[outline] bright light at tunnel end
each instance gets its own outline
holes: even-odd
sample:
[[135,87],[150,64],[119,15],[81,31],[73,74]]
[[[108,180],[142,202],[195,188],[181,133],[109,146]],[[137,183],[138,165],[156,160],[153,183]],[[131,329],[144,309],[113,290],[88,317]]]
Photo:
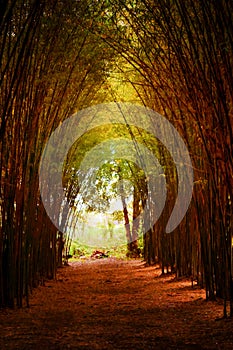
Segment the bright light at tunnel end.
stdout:
[[[193,169],[192,164],[188,150],[183,140],[180,135],[174,127],[167,119],[156,112],[146,107],[134,104],[122,102],[118,103],[113,102],[96,105],[82,110],[65,120],[51,135],[45,147],[41,158],[39,170],[39,185],[42,202],[47,213],[51,220],[58,230],[66,234],[66,230],[61,216],[59,203],[62,203],[62,209],[63,213],[69,213],[70,207],[64,192],[62,181],[63,175],[63,166],[70,148],[76,140],[92,129],[98,127],[115,123],[137,127],[150,133],[160,141],[170,154],[176,168],[178,183],[178,189],[175,204],[166,226],[166,232],[170,233],[178,226],[184,217],[188,209],[192,197],[193,183]],[[166,189],[166,181],[157,183],[161,180],[161,174],[163,170],[154,154],[144,145],[129,139],[125,140],[125,153],[119,145],[119,140],[115,139],[111,139],[111,143],[115,148],[114,158],[123,159],[127,159],[135,162],[138,166],[142,168],[145,174],[154,166],[154,175],[149,177],[150,178],[148,186],[152,188],[155,183],[159,189],[155,199],[153,195],[148,199],[142,214],[134,220],[139,220],[143,222],[142,229],[142,234],[145,233],[154,226],[164,208],[167,194]],[[108,152],[108,142],[106,142],[106,151],[102,159],[96,158],[97,164],[93,164],[93,157],[89,156],[99,150],[94,148],[86,154],[82,165],[84,168],[93,167],[99,168],[103,162],[111,161],[111,153]],[[135,151],[127,155],[127,148],[130,144],[135,147]],[[156,210],[151,210],[153,203],[158,203]]]

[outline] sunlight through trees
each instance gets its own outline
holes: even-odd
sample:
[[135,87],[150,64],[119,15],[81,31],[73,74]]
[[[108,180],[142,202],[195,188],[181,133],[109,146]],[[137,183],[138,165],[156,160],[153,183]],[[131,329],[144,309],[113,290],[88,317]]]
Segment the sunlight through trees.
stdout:
[[[77,182],[76,175],[78,164],[92,146],[114,137],[121,137],[144,144],[159,161],[166,177],[167,198],[165,207],[158,221],[143,236],[143,257],[148,265],[160,264],[163,273],[174,272],[178,276],[191,276],[206,290],[206,299],[221,297],[224,301],[224,316],[227,317],[227,303],[230,302],[230,316],[233,316],[232,252],[233,146],[233,23],[232,19],[233,2],[224,0],[200,2],[175,0],[163,1],[140,0],[76,1],[67,0],[33,1],[11,0],[0,4],[0,109],[1,113],[0,144],[0,209],[0,307],[29,304],[29,296],[33,288],[48,278],[54,278],[57,266],[62,265],[62,251],[66,237],[54,227],[47,215],[40,198],[38,172],[41,155],[51,133],[69,117],[84,108],[104,102],[115,101],[132,102],[146,106],[165,116],[175,127],[186,143],[192,160],[194,172],[194,188],[192,201],[185,217],[178,227],[169,235],[164,231],[177,196],[177,174],[171,155],[159,141],[144,131],[135,128],[130,131],[120,126],[111,126],[88,133],[71,148],[64,169],[64,189],[72,207],[77,198],[85,204],[87,211],[105,212],[116,193],[114,188],[121,179],[130,181],[130,186],[120,182],[120,186],[131,196],[131,213],[129,218],[128,204],[122,194],[123,214],[129,252],[137,252],[140,223],[134,224],[133,220],[143,211],[148,194],[145,175],[133,162],[121,161],[116,170],[116,163],[106,162],[98,172],[98,191],[94,191],[91,182],[91,169],[81,183]],[[62,210],[62,204],[59,198],[52,198],[53,204]],[[68,225],[69,217],[64,213],[62,219]]]

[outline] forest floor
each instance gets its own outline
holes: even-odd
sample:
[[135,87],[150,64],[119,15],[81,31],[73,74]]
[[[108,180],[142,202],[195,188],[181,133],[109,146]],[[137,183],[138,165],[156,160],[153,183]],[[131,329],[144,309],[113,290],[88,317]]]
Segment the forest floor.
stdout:
[[175,279],[174,275],[161,276],[161,269],[154,267],[145,267],[143,262],[139,260],[118,260],[114,258],[80,261],[72,263],[68,266],[58,270],[57,280],[47,282],[33,291],[29,308],[0,310],[0,350],[31,349],[53,350],[58,349],[134,349],[138,350],[161,349],[233,349],[233,321],[229,319],[215,320],[222,316],[222,302],[205,302],[205,291],[196,287],[192,288],[190,280],[180,279]]

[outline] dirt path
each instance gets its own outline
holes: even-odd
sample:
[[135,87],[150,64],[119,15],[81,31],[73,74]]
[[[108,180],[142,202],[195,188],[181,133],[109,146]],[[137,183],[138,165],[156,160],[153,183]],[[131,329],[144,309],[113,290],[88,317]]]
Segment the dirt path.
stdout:
[[174,281],[174,276],[160,277],[160,270],[150,267],[145,267],[141,261],[123,261],[112,259],[104,259],[91,261],[75,263],[68,267],[60,269],[56,281],[50,281],[34,291],[31,301],[31,307],[18,310],[0,310],[0,349],[33,349],[102,349],[147,349],[233,349],[233,322],[228,320],[214,321],[222,315],[222,305],[204,301],[205,293],[196,288],[192,289],[190,281]]

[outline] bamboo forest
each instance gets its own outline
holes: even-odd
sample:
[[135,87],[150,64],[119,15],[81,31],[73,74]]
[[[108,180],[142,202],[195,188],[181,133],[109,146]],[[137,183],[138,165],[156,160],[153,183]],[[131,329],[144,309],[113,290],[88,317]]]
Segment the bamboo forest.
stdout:
[[1,0],[0,8],[0,349],[233,349],[233,81],[233,0]]

